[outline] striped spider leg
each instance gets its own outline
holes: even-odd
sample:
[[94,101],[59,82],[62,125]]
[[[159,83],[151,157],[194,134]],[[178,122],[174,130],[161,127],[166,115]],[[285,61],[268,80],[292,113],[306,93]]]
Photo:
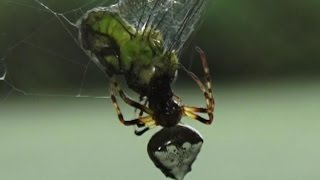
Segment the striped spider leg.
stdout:
[[[206,101],[206,108],[199,107],[185,106],[182,107],[184,115],[208,125],[212,123],[213,121],[213,115],[215,104],[214,98],[213,96],[211,84],[211,80],[208,63],[207,64],[207,59],[204,52],[198,47],[196,47],[197,52],[199,53],[202,64],[204,70],[205,80],[205,84],[193,73],[187,70],[186,70],[188,74],[198,85],[204,94]],[[202,117],[197,113],[207,113],[208,115],[208,120]]]
[[[146,97],[142,96],[139,97],[139,101],[141,104],[142,102],[144,106],[147,106],[148,104],[148,99]],[[143,114],[145,112],[142,110],[140,110],[139,114],[138,114],[140,118]],[[134,114],[136,114],[138,110],[138,108],[135,108],[134,110]]]
[[[148,127],[144,126],[140,126],[138,123],[137,126],[135,128],[135,134],[139,136],[143,134],[151,128],[147,126]],[[147,106],[148,105],[148,101],[147,97],[140,96],[139,98],[139,102],[142,103],[143,103],[144,106]],[[142,110],[141,109],[138,115],[138,116],[140,119],[143,115],[144,111]],[[135,107],[134,113],[136,114],[138,109],[136,108]]]
[[[152,117],[153,112],[146,106],[139,103],[135,101],[126,94],[120,87],[114,78],[111,78],[112,81],[111,86],[112,86],[111,91],[111,98],[114,106],[118,115],[118,117],[119,121],[126,126],[138,125],[136,126],[141,127],[145,127],[141,130],[135,130],[135,134],[137,135],[141,135],[148,130],[153,127],[156,126],[155,122]],[[142,115],[135,119],[129,120],[125,120],[122,113],[116,98],[115,94],[119,94],[125,103],[147,114],[146,116],[142,116]]]

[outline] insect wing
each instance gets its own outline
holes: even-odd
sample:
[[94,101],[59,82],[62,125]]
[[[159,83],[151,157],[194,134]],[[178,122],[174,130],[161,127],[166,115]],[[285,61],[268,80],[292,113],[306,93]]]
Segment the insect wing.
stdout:
[[207,0],[123,0],[119,2],[119,10],[122,17],[131,24],[142,33],[146,29],[158,30],[162,33],[164,40],[165,50],[175,50],[179,52],[192,33],[197,28],[201,21],[200,20],[204,11],[205,4],[207,3]]

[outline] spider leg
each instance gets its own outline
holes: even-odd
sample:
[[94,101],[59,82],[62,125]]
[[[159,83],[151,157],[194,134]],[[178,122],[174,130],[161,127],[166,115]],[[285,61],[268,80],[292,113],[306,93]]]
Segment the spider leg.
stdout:
[[[144,96],[139,96],[139,103],[142,103],[143,99],[144,101],[143,97]],[[134,109],[134,114],[138,113],[137,112],[137,108]]]
[[111,91],[111,98],[113,102],[115,108],[118,115],[118,120],[119,118],[120,122],[126,126],[129,126],[136,125],[139,127],[145,127],[141,130],[135,130],[135,134],[139,136],[141,135],[150,129],[156,126],[156,124],[152,117],[153,116],[148,115],[143,117],[141,116],[138,118],[130,120],[125,120],[122,113],[118,103],[114,94]]
[[[142,135],[149,130],[150,130],[150,127],[147,127],[143,125],[137,124],[134,132],[136,134],[134,135],[140,136]],[[140,103],[143,102],[143,105],[146,106],[147,106],[148,102],[148,100],[143,98],[141,95],[139,98]],[[143,116],[143,112],[141,109],[139,113],[139,118]],[[137,112],[137,108],[136,107],[134,111],[136,115]],[[138,128],[142,128],[143,129],[138,129]],[[144,99],[144,103],[143,101]]]
[[152,110],[145,106],[137,102],[127,95],[120,87],[114,78],[111,78],[112,82],[112,93],[117,92],[124,101],[126,103],[131,106],[136,108],[150,115],[154,114],[153,113]]
[[[143,105],[147,107],[148,101],[147,99],[142,96],[139,97],[139,102],[142,103],[143,101]],[[139,116],[140,117],[143,115],[143,111],[141,110],[140,109]],[[135,115],[137,112],[137,108],[135,108],[134,111]]]
[[[139,117],[141,117],[143,115],[143,111],[141,110],[140,109]],[[148,100],[145,100],[144,105],[145,106],[149,105],[148,104]]]
[[[211,80],[207,59],[204,52],[198,47],[196,49],[200,55],[200,57],[204,71],[205,77],[205,84],[193,73],[189,71],[187,71],[188,75],[197,83],[201,90],[204,94],[206,101],[207,108],[195,107],[187,106],[183,106],[183,113],[187,116],[193,119],[199,120],[201,122],[207,124],[211,124],[213,120],[213,115],[215,104],[214,98],[213,96],[211,84]],[[197,113],[207,113],[208,115],[208,119],[206,119],[196,114]]]
[[135,130],[134,134],[135,132],[135,135],[140,136],[142,135],[149,130],[151,129],[148,127],[143,128],[145,129],[139,130]]
[[[141,130],[135,130],[135,134],[140,136],[141,135],[151,128],[155,127],[156,123],[150,114],[152,114],[152,111],[147,107],[146,106],[134,101],[122,91],[116,81],[113,81],[112,85],[113,87],[111,91],[111,98],[114,106],[118,115],[118,120],[119,118],[120,122],[126,126],[130,126],[135,125],[139,127],[145,127]],[[125,120],[122,113],[118,103],[115,95],[115,91],[119,93],[120,97],[129,105],[135,107],[136,109],[140,109],[141,112],[145,112],[150,115],[142,117],[142,115],[135,119],[129,120]]]
[[209,124],[207,125],[211,124],[212,121],[211,121],[200,116],[191,111],[184,110],[184,111],[183,113],[187,116],[191,118],[199,121],[205,124]]

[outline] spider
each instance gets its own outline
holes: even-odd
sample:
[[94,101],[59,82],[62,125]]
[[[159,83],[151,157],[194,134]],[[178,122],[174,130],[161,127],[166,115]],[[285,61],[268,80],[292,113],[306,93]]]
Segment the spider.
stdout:
[[[204,94],[206,101],[206,108],[189,106],[182,104],[180,98],[174,94],[171,88],[171,83],[166,74],[164,74],[152,80],[151,86],[146,94],[146,100],[144,104],[139,103],[128,96],[121,88],[115,79],[116,78],[112,78],[112,83],[111,98],[119,119],[122,124],[126,126],[130,126],[135,125],[142,129],[139,130],[135,129],[135,134],[140,136],[141,135],[150,129],[156,126],[169,127],[175,126],[180,123],[182,117],[186,116],[195,120],[197,120],[205,124],[210,125],[213,121],[213,115],[215,104],[212,91],[211,80],[207,59],[204,52],[198,47],[196,49],[199,54],[201,59],[205,77],[205,81],[204,83],[193,73],[186,70],[188,74],[198,85]],[[139,117],[131,120],[125,120],[118,103],[115,94],[119,94],[125,103],[139,110],[140,110]],[[208,119],[202,117],[198,113],[208,113]],[[148,114],[143,117],[143,113]]]

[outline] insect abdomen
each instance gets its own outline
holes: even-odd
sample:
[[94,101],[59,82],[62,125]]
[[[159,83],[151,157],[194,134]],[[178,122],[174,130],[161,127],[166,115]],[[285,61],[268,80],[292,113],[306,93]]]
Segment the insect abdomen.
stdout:
[[78,23],[79,29],[79,40],[82,47],[92,59],[110,75],[122,73],[123,71],[122,66],[119,58],[120,56],[120,48],[124,42],[129,41],[131,36],[128,30],[132,28],[127,23],[120,19],[119,15],[115,12],[111,12],[110,10],[102,8],[97,8],[87,13]]
[[175,73],[178,68],[178,61],[177,54],[173,51],[169,53],[164,53],[163,39],[161,34],[156,29],[152,29],[139,31],[137,30],[122,18],[116,10],[105,8],[97,8],[85,14],[85,16],[78,22],[80,33],[79,39],[82,47],[97,65],[104,69],[110,76],[117,74],[123,74],[129,87],[141,95],[146,94],[149,89],[151,81],[155,81],[164,75],[169,76],[173,78]]

